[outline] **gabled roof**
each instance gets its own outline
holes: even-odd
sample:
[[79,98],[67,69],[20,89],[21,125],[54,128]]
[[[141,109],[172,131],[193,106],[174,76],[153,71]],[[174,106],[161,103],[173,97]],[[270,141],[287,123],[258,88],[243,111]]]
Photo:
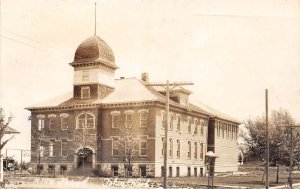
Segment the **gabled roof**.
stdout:
[[20,132],[13,128],[7,126],[4,131],[4,134],[19,134]]
[[164,100],[163,96],[159,94],[159,93],[155,91],[150,89],[150,87],[146,86],[145,87],[145,83],[135,78],[128,78],[124,79],[116,80],[115,86],[115,90],[100,102],[103,103],[107,104],[114,103],[133,102],[148,101],[155,101]]
[[230,121],[237,123],[241,123],[240,121],[228,115],[213,108],[203,103],[198,101],[199,100],[193,100],[192,103],[193,101],[193,106],[195,106],[200,108],[206,111],[207,112],[209,112],[213,117],[222,119]]

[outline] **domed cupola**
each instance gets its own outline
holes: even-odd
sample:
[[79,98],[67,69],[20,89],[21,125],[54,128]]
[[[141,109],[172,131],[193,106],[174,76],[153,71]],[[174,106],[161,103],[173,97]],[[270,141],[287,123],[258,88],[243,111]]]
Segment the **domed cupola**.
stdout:
[[90,37],[80,44],[77,49],[75,53],[74,62],[78,62],[79,63],[84,62],[99,61],[110,64],[115,65],[115,61],[113,53],[111,49],[104,40],[103,40],[99,37],[95,35],[91,37]]
[[119,68],[116,66],[113,52],[107,43],[98,36],[94,35],[95,36],[90,37],[84,41],[77,47],[73,62],[69,64],[74,67],[74,98],[86,99],[91,98],[95,98],[99,99],[103,98],[113,91],[114,87],[114,78],[115,70]]
[[118,68],[115,64],[115,60],[114,55],[112,50],[106,42],[96,35],[90,37],[81,43],[77,48],[75,53],[74,60],[71,64],[72,66],[92,64],[98,63],[108,65],[106,66],[111,66],[114,68]]

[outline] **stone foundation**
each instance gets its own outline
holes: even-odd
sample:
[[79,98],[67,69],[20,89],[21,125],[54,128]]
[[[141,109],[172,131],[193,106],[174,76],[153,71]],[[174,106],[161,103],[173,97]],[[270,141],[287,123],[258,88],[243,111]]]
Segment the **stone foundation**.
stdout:
[[[73,170],[73,163],[40,163],[41,169],[39,174],[42,175],[48,175],[50,174],[60,175],[69,174],[67,173]],[[38,164],[34,163],[32,164],[31,165],[32,169],[32,173],[34,174],[38,174]],[[52,170],[51,170],[49,166],[52,166]],[[65,169],[62,168],[64,167]]]

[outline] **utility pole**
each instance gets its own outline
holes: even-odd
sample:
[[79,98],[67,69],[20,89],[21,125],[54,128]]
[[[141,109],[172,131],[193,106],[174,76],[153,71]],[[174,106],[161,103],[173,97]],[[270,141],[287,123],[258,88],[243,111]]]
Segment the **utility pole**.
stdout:
[[293,180],[292,176],[293,166],[293,129],[296,128],[300,128],[300,125],[288,125],[286,126],[278,126],[281,127],[285,127],[290,129],[290,144],[291,142],[290,147],[290,161],[289,176],[289,184],[292,189]]
[[[164,88],[166,92],[166,105],[165,110],[166,108],[165,121],[165,132],[163,148],[164,150],[164,173],[163,188],[167,189],[167,175],[168,177],[167,170],[167,161],[168,153],[167,148],[168,142],[167,144],[168,138],[168,132],[169,114],[169,103],[170,97],[169,99],[170,91],[173,89],[178,86],[187,85],[193,85],[193,83],[189,82],[176,82],[170,83],[168,79],[166,82],[166,83],[146,84],[148,86],[159,86]],[[171,87],[173,88],[170,88]]]
[[266,108],[266,138],[267,142],[266,153],[266,165],[265,169],[266,171],[266,181],[265,185],[266,189],[269,189],[269,137],[268,120],[268,90],[267,88],[265,92]]

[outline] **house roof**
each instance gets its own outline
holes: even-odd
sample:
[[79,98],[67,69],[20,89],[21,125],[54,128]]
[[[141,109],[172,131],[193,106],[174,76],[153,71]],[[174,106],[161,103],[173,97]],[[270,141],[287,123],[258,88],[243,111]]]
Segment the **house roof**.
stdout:
[[19,134],[20,132],[13,128],[7,126],[4,131],[4,134]]
[[[72,92],[66,93],[62,95],[38,104],[34,106],[26,109],[33,109],[45,107],[63,107],[75,105],[83,105],[87,104],[91,105],[104,104],[104,105],[120,103],[133,103],[154,101],[165,102],[165,96],[160,93],[162,89],[155,87],[146,85],[149,84],[145,82],[136,78],[125,78],[115,80],[115,86],[114,91],[109,94],[109,95],[102,99],[75,99]],[[188,110],[192,110],[200,112],[211,117],[215,117],[239,123],[237,120],[206,105],[197,101],[193,101],[187,106],[182,105],[170,99],[170,105],[186,108]],[[186,90],[181,87],[175,89],[182,90]]]
[[222,112],[220,112],[220,111],[213,108],[197,100],[192,100],[192,105],[202,109],[206,111],[207,112],[208,112],[214,117],[218,118],[223,119],[237,123],[241,123],[242,122]]

